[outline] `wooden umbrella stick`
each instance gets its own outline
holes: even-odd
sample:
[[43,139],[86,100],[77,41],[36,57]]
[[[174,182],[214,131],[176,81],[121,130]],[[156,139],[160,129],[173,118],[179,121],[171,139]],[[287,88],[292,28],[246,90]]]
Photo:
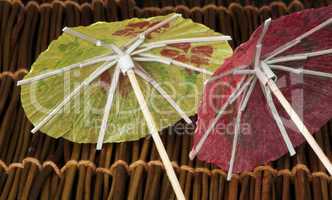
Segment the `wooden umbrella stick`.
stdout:
[[158,152],[163,163],[168,177],[176,195],[178,200],[184,200],[185,198],[178,180],[169,158],[163,144],[154,121],[152,115],[149,110],[138,82],[135,75],[134,71],[131,69],[126,72],[132,86],[137,99],[142,111],[152,137],[154,141]]
[[316,154],[325,167],[329,173],[330,174],[332,175],[332,165],[328,158],[317,143],[314,138],[305,125],[294,109],[292,107],[288,101],[282,93],[276,84],[273,80],[267,80],[266,84],[278,100],[282,106],[288,114],[294,123],[306,140],[310,146]]

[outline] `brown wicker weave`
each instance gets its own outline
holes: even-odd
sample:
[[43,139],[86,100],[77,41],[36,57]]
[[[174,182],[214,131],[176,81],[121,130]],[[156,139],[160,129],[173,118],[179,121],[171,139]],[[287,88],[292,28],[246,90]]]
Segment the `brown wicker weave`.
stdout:
[[[232,35],[234,47],[247,40],[253,30],[265,19],[269,17],[275,18],[304,8],[303,4],[294,2],[288,6],[282,3],[276,3],[259,8],[232,4],[228,7],[210,5],[202,8],[189,8],[184,6],[161,8],[138,8],[124,2],[109,1],[105,4],[98,0],[91,4],[78,4],[71,2],[56,2],[41,5],[31,2],[24,6],[19,2],[0,1],[0,167],[0,199],[108,199],[174,199],[174,195],[168,181],[152,141],[148,137],[139,141],[116,144],[107,144],[101,152],[96,152],[94,144],[76,144],[60,139],[53,139],[41,133],[34,135],[29,133],[32,127],[25,115],[20,103],[19,92],[16,81],[22,78],[38,55],[47,48],[49,43],[60,35],[62,27],[67,26],[87,25],[100,20],[111,21],[120,20],[136,16],[145,17],[173,12],[179,12],[222,33]],[[162,138],[179,177],[181,185],[188,199],[219,199],[321,199],[328,200],[332,199],[332,177],[327,175],[324,168],[315,155],[307,145],[300,146],[295,157],[286,156],[274,162],[258,167],[252,172],[246,172],[233,178],[230,182],[225,181],[225,173],[211,165],[195,160],[190,162],[188,158],[194,128],[181,122],[162,132]],[[317,141],[332,161],[332,122],[315,135]],[[183,135],[172,135],[174,129],[183,130]]]
[[[224,6],[228,6],[233,3],[238,3],[244,6],[250,5],[252,6],[259,7],[263,6],[268,5],[275,2],[282,2],[288,5],[294,1],[300,1],[306,8],[317,7],[325,6],[331,3],[331,0],[130,0],[130,4],[134,4],[136,6],[140,8],[149,7],[156,7],[161,8],[169,6],[175,7],[180,5],[185,6],[190,8],[197,7],[203,7],[209,5]],[[51,3],[55,0],[10,0],[13,1],[19,1],[25,4],[32,1],[40,4],[47,3]],[[71,1],[80,4],[87,3],[91,3],[95,0],[60,0],[63,2]],[[103,2],[107,2],[109,0],[102,0]],[[117,2],[124,1],[122,0],[117,0]]]

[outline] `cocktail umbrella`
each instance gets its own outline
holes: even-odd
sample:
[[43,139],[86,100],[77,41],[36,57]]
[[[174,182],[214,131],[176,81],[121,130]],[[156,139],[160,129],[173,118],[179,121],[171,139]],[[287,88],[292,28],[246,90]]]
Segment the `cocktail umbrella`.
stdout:
[[113,23],[99,22],[87,27],[63,28],[64,34],[50,44],[49,48],[39,56],[24,80],[19,81],[17,85],[22,85],[21,96],[23,106],[28,117],[34,125],[32,132],[42,131],[52,137],[58,138],[62,137],[71,141],[81,143],[97,143],[97,149],[101,149],[103,143],[136,140],[150,133],[156,146],[167,173],[178,199],[183,199],[183,195],[170,161],[157,131],[178,121],[181,117],[188,123],[192,123],[188,116],[195,113],[197,103],[201,94],[202,85],[208,74],[222,64],[224,58],[230,55],[232,51],[226,41],[231,37],[218,34],[204,26],[183,18],[178,13],[145,19],[133,19]]
[[197,154],[199,159],[214,163],[223,169],[228,171],[228,179],[230,179],[233,172],[241,172],[247,170],[251,170],[256,166],[276,159],[289,152],[291,156],[295,154],[294,148],[306,140],[331,175],[332,173],[332,164],[311,135],[318,131],[332,116],[332,18],[332,6],[314,10],[308,10],[283,17],[273,21],[269,19],[253,33],[250,40],[238,47],[232,56],[218,69],[207,83],[204,90],[203,99],[198,112],[198,119],[193,148],[189,155],[192,160]]

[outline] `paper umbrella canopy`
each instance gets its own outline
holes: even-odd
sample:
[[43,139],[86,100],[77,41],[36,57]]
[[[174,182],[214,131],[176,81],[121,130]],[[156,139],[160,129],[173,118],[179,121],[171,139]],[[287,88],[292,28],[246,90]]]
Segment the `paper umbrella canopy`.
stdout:
[[146,19],[132,19],[113,23],[99,22],[87,27],[63,28],[64,33],[56,40],[51,43],[47,50],[40,55],[33,65],[30,71],[17,85],[22,85],[21,92],[21,99],[26,114],[34,125],[32,133],[41,131],[54,138],[62,137],[71,141],[81,143],[97,143],[97,149],[101,148],[102,143],[117,142],[136,140],[147,135],[151,134],[178,198],[183,199],[176,177],[157,131],[173,124],[182,118],[187,122],[191,123],[189,116],[196,112],[204,81],[232,52],[227,42],[231,38],[215,32],[205,26],[183,18],[178,14],[171,14],[166,16],[159,16]]
[[272,21],[269,19],[254,32],[249,40],[236,49],[233,55],[218,69],[207,83],[204,90],[203,99],[198,112],[198,119],[193,148],[190,154],[191,159],[198,155],[199,159],[214,163],[228,172],[228,179],[230,179],[233,171],[238,172],[250,170],[261,164],[265,164],[280,157],[289,151],[290,155],[295,155],[295,148],[306,140],[331,175],[332,173],[332,164],[311,135],[316,132],[332,117],[332,6],[324,8],[295,13]]

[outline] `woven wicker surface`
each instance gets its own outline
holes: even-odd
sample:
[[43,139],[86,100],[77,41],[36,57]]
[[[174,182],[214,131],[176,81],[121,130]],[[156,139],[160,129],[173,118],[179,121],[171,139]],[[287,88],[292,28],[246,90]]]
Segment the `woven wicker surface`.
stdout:
[[[60,139],[56,140],[41,133],[34,135],[29,133],[32,126],[25,116],[19,98],[19,88],[15,86],[17,80],[22,78],[38,55],[45,50],[50,42],[61,34],[62,27],[67,26],[87,25],[99,20],[114,21],[136,16],[145,17],[177,11],[222,33],[231,35],[234,39],[233,43],[234,47],[248,39],[252,31],[265,19],[271,16],[275,18],[304,8],[303,4],[296,2],[287,6],[282,3],[276,3],[260,8],[232,4],[228,7],[216,6],[208,6],[201,8],[189,8],[182,6],[174,8],[138,8],[111,1],[105,4],[98,0],[91,4],[80,5],[70,2],[55,2],[41,5],[30,3],[24,6],[20,3],[11,3],[3,0],[0,4],[0,140],[0,199],[54,199],[58,198],[95,199],[101,198],[118,199],[174,199],[174,195],[165,174],[152,140],[148,138],[139,141],[117,144],[107,144],[101,152],[96,152],[95,145],[83,144],[76,144]],[[178,174],[187,199],[332,199],[332,178],[327,175],[324,168],[315,155],[306,144],[297,148],[297,155],[291,158],[286,156],[274,162],[258,167],[252,172],[247,172],[233,178],[230,182],[225,181],[225,173],[211,165],[196,160],[192,161],[188,159],[194,127],[186,125],[182,121],[162,132],[163,142]],[[332,122],[315,135],[317,141],[332,161]],[[182,135],[173,135],[173,129],[182,130]]]
[[255,28],[263,21],[269,17],[276,18],[286,14],[304,9],[304,5],[298,1],[293,1],[288,7],[283,3],[273,3],[269,6],[258,8],[251,6],[244,6],[234,3],[227,7],[211,5],[200,8],[199,7],[191,8],[183,6],[159,8],[139,8],[124,0],[117,3],[113,0],[104,3],[101,1],[95,1],[91,4],[84,4],[80,5],[69,1],[65,3],[59,1],[55,1],[51,4],[43,4],[39,5],[35,2],[31,2],[24,6],[23,4],[18,2],[0,1],[0,23],[1,27],[0,32],[0,72],[9,71],[14,72],[19,69],[28,69],[32,63],[41,52],[46,49],[49,43],[60,35],[63,27],[67,26],[88,25],[97,21],[112,21],[121,20],[133,17],[146,17],[165,14],[173,12],[178,12],[183,14],[183,16],[191,18],[196,22],[202,23],[219,32],[232,36],[233,40],[231,43],[234,47],[247,40]]
[[[159,8],[170,6],[177,6],[181,5],[186,6],[190,8],[197,7],[203,7],[209,5],[224,6],[228,6],[233,3],[237,3],[243,5],[243,6],[248,5],[259,7],[270,4],[276,2],[282,2],[288,5],[295,1],[300,1],[306,8],[315,7],[319,7],[327,5],[332,2],[329,0],[115,0],[118,2],[124,1],[130,4],[133,4],[138,7],[142,8],[147,7],[161,7]],[[46,3],[51,3],[55,0],[10,0],[13,1],[19,1],[25,4],[31,1],[41,4]],[[62,2],[71,1],[80,4],[91,3],[95,0],[61,0]],[[104,3],[110,0],[102,0]]]

